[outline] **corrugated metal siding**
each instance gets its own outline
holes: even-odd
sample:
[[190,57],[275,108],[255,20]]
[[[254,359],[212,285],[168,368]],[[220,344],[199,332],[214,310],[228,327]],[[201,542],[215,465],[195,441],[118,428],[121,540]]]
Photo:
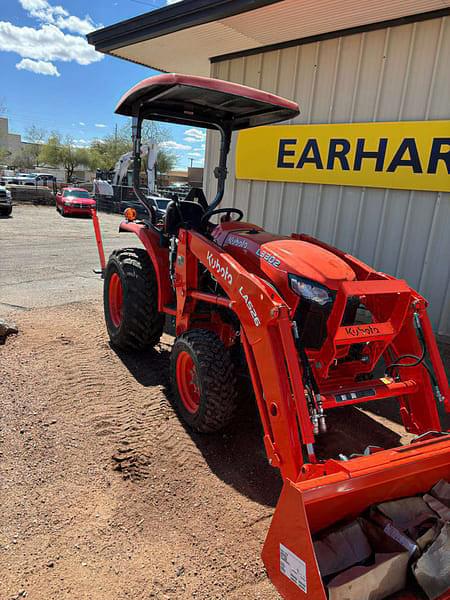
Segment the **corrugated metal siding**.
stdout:
[[[317,123],[445,119],[450,118],[450,18],[444,18],[333,39],[213,64],[212,76],[264,89],[299,101],[302,111],[294,123]],[[234,144],[230,161],[229,183],[223,205],[231,205],[243,209],[250,220],[265,227],[269,230],[288,234],[294,231],[308,233],[354,254],[379,270],[404,278],[430,300],[430,315],[434,326],[440,334],[450,335],[450,194],[415,191],[391,190],[335,186],[234,180]],[[214,133],[207,138],[207,167],[215,166],[218,154],[218,136]],[[208,167],[207,188],[211,193],[215,185]]]

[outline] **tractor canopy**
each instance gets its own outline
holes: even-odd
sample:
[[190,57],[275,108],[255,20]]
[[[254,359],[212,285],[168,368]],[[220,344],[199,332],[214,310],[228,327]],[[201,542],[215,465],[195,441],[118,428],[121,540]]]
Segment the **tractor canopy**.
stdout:
[[231,131],[265,125],[293,118],[300,113],[297,103],[263,91],[238,84],[205,77],[176,74],[162,74],[145,79],[130,89],[121,99],[116,108],[116,113],[127,116],[139,116],[144,119],[157,120],[189,125],[195,125],[206,128],[226,128]]

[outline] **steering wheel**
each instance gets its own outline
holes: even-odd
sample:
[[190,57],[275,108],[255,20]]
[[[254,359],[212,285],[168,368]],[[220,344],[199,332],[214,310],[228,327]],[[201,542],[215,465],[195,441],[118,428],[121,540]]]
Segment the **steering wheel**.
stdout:
[[244,216],[244,214],[242,210],[235,208],[219,208],[204,214],[201,221],[202,225],[204,223],[205,219],[208,219],[214,215],[221,214],[225,214],[230,215],[234,213],[238,215],[238,218],[234,219],[236,221],[241,221]]

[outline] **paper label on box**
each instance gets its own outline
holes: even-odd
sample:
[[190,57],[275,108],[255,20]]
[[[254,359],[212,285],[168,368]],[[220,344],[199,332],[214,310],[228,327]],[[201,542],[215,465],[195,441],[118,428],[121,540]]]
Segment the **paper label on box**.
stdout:
[[292,552],[280,542],[280,571],[295,584],[306,594],[307,592],[307,585],[306,566],[305,562]]

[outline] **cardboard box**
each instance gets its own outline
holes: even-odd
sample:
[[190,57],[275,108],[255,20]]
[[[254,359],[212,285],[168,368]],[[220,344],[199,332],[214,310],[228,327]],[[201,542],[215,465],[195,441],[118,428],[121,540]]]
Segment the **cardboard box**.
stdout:
[[[332,578],[327,585],[330,600],[381,600],[405,587],[409,555],[403,546],[384,533],[379,527],[359,517],[355,522],[340,529],[335,530],[314,544],[319,565],[325,570],[321,573],[323,578],[325,571],[329,575],[332,568],[350,562],[348,556],[352,557],[353,565]],[[335,561],[334,556],[344,552],[350,544],[351,550],[339,561]],[[362,562],[371,563],[366,565],[356,564]],[[333,551],[330,555],[328,551],[330,546]]]
[[356,520],[351,523],[330,531],[326,535],[314,542],[314,550],[322,578],[335,574],[369,558],[372,553],[372,549],[360,523]]
[[332,580],[328,585],[329,595],[329,600],[381,600],[404,588],[406,584],[407,565],[409,557],[407,552],[399,553],[375,553],[375,563],[370,566],[357,566],[345,571]]
[[425,592],[430,600],[438,598],[446,592],[450,592],[450,523],[445,523],[442,528],[439,535],[413,566],[412,570],[418,583]]
[[429,493],[450,509],[450,483],[443,479],[435,484]]

